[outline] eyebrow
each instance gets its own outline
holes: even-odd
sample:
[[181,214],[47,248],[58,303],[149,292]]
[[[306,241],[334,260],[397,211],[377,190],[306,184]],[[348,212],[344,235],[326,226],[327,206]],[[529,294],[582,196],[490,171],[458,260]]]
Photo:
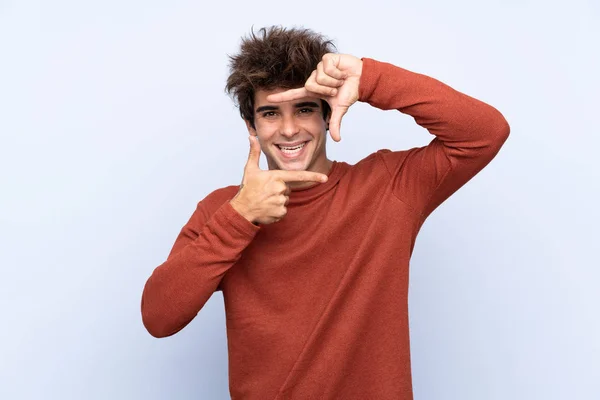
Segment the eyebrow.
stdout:
[[[308,101],[304,102],[297,103],[293,106],[296,108],[311,107],[317,108],[320,106],[315,102],[311,101]],[[255,112],[258,113],[266,111],[275,111],[279,109],[279,107],[278,106],[266,105],[267,106],[262,106],[257,108]]]

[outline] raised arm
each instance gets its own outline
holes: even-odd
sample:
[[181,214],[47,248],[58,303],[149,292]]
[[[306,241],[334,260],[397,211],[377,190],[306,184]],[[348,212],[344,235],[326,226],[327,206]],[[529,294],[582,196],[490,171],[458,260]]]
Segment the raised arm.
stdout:
[[510,128],[502,114],[492,106],[460,92],[433,78],[398,67],[391,64],[363,58],[363,69],[359,89],[359,99],[383,110],[394,109],[412,116],[419,125],[425,128],[435,137],[427,146],[401,151],[380,150],[379,153],[391,174],[395,196],[412,207],[425,218],[446,199],[486,166],[496,155],[508,137]]
[[342,117],[356,101],[363,101],[383,110],[394,109],[412,116],[419,125],[427,129],[435,138],[426,146],[400,151],[382,150],[378,152],[389,171],[395,195],[425,219],[432,211],[488,164],[496,155],[510,133],[510,127],[501,113],[492,106],[458,91],[431,77],[410,71],[391,64],[367,58],[360,59],[351,55],[329,53],[324,56],[303,87],[268,96],[267,100],[275,102],[294,100],[309,95],[318,95],[329,103],[332,110],[330,121],[331,136],[336,142],[341,140],[340,130]]

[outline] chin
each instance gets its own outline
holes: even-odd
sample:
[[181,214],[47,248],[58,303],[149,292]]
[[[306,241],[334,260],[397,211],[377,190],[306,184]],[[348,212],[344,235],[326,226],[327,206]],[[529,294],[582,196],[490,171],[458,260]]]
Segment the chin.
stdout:
[[302,163],[282,163],[284,164],[277,163],[279,169],[283,170],[294,171],[303,171],[308,169],[308,164],[307,166],[304,162]]

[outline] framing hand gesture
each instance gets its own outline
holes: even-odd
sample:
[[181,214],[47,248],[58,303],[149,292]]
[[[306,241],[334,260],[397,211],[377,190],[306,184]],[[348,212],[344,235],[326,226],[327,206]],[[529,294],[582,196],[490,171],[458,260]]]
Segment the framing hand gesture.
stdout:
[[361,59],[350,55],[329,53],[324,55],[321,61],[306,82],[304,88],[291,89],[284,92],[268,96],[266,101],[279,102],[289,101],[312,95],[317,96],[327,101],[331,108],[331,116],[329,124],[329,128],[332,139],[338,143],[341,139],[340,130],[342,117],[346,114],[348,108],[358,100],[360,79],[363,63]]

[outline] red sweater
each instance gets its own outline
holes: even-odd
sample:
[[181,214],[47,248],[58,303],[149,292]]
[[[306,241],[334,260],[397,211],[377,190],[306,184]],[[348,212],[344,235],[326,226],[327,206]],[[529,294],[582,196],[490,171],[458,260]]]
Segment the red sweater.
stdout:
[[226,314],[230,392],[232,399],[256,400],[311,399],[357,399],[397,400],[412,399],[408,306],[409,262],[418,232],[428,215],[490,162],[508,137],[510,128],[501,113],[491,106],[457,91],[435,79],[365,57],[359,89],[359,100],[384,110],[396,109],[411,116],[436,137],[426,146],[399,151],[379,150],[353,165],[335,160],[326,183],[292,192],[285,218],[274,224],[255,226],[235,211],[228,202],[237,192],[239,186],[229,186],[214,191],[204,198],[180,233],[167,260],[155,269],[144,288],[141,307],[144,326],[154,337],[170,336],[183,328],[197,315],[214,291],[222,289]]

